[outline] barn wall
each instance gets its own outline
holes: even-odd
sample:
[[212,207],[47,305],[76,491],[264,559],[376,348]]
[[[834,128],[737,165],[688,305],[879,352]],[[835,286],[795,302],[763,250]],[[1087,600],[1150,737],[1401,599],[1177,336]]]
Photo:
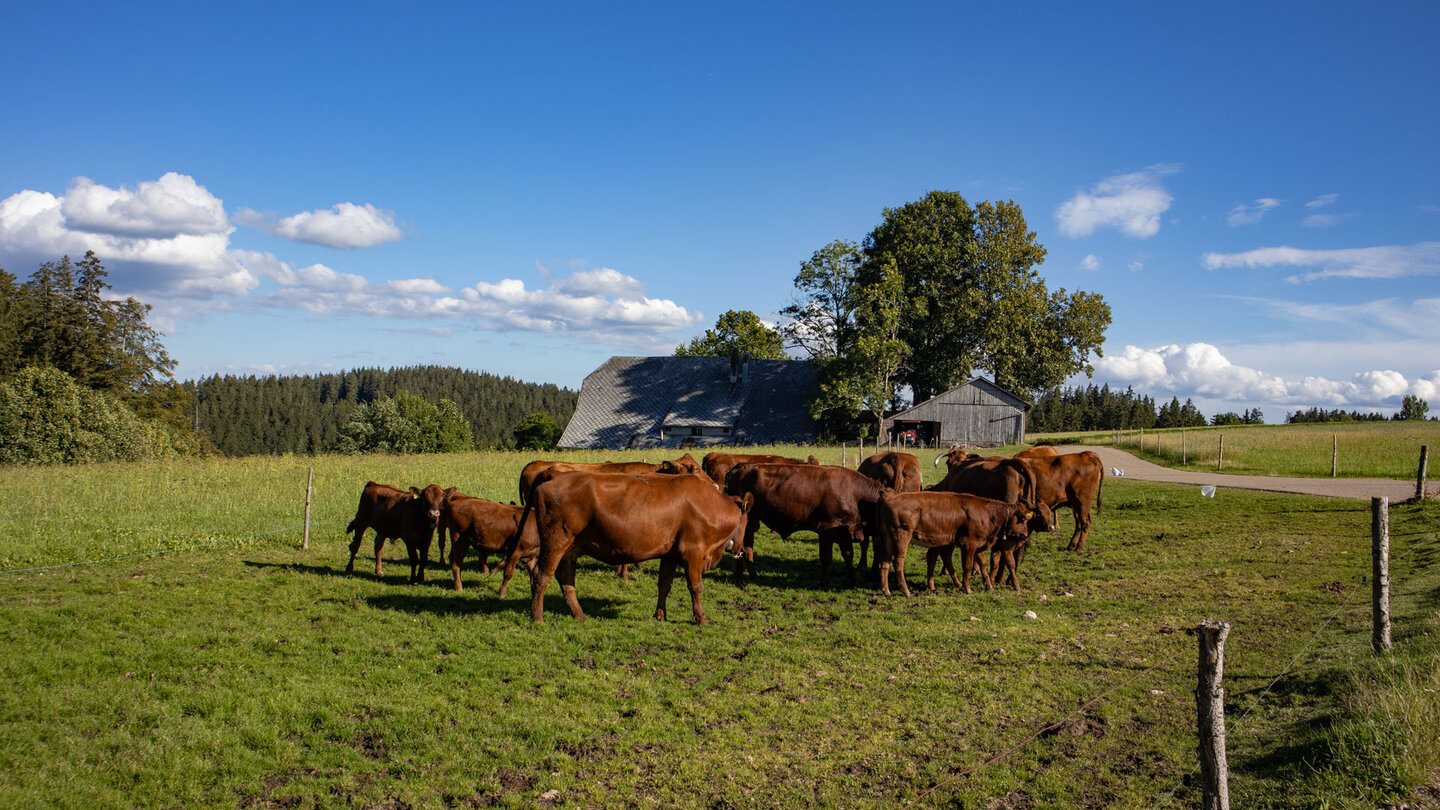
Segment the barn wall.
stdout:
[[941,425],[940,437],[941,444],[966,444],[988,446],[1024,443],[1024,403],[980,379],[950,390],[895,417],[910,420],[937,422]]

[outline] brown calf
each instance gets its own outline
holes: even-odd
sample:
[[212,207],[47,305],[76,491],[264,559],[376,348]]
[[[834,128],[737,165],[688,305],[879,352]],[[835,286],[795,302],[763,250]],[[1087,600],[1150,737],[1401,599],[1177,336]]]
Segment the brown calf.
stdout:
[[490,553],[499,553],[505,558],[503,576],[498,596],[504,598],[517,563],[524,560],[533,580],[535,559],[538,552],[538,536],[533,515],[520,506],[466,496],[457,493],[446,501],[441,513],[439,526],[454,534],[449,561],[456,591],[462,591],[461,564],[472,547],[478,552],[483,564]]
[[[1051,525],[1045,514],[1022,504],[1012,504],[971,495],[931,491],[915,493],[887,493],[881,498],[877,511],[877,555],[880,559],[881,588],[889,596],[889,574],[892,564],[898,572],[901,590],[906,596],[910,594],[904,572],[907,549],[912,542],[932,548],[957,547],[962,550],[963,591],[970,594],[969,578],[978,554],[986,549],[1007,550],[1026,540],[1032,530],[1048,530]],[[981,567],[981,574],[988,589],[993,587],[993,578]],[[932,566],[927,573],[927,587],[934,589]]]
[[386,539],[399,539],[405,543],[410,567],[409,583],[423,582],[430,547],[444,501],[455,489],[444,490],[432,483],[422,490],[412,486],[407,490],[371,481],[363,488],[355,517],[346,527],[346,533],[355,533],[350,545],[350,558],[346,568],[347,573],[353,572],[355,559],[365,531],[372,528],[375,532],[374,547],[376,577],[383,575],[381,553]]

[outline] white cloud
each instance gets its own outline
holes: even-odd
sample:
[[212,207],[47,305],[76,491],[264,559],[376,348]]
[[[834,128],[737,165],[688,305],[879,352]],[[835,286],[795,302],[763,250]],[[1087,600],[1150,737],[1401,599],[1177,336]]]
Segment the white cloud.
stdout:
[[1235,254],[1207,253],[1202,256],[1203,267],[1213,270],[1225,268],[1320,267],[1320,271],[1287,277],[1287,281],[1296,282],[1330,278],[1379,278],[1388,279],[1440,273],[1440,242],[1423,242],[1411,245],[1327,250],[1306,250],[1286,246],[1262,248]]
[[1359,372],[1347,381],[1314,376],[1291,380],[1253,368],[1233,363],[1215,346],[1207,343],[1194,343],[1184,346],[1174,344],[1148,349],[1127,345],[1122,352],[1094,360],[1096,376],[1112,384],[1132,385],[1143,391],[1157,395],[1162,392],[1182,398],[1194,397],[1223,402],[1247,402],[1299,407],[1359,408],[1396,407],[1405,394],[1432,395],[1440,385],[1440,369],[1410,381],[1400,372],[1388,369]]
[[1080,265],[1083,270],[1092,271],[1098,270],[1101,266],[1101,261],[1099,257],[1093,254],[1089,254],[1082,259]]
[[1332,204],[1338,200],[1341,195],[1334,193],[1320,195],[1320,196],[1304,204],[1308,208],[1321,208]]
[[[561,277],[544,272],[544,288],[528,289],[522,280],[481,281],[457,291],[433,276],[375,281],[318,263],[296,268],[271,253],[232,248],[222,202],[188,177],[172,173],[137,186],[135,191],[109,189],[79,177],[64,196],[24,189],[0,201],[0,263],[12,267],[95,251],[105,265],[115,294],[135,296],[156,308],[151,322],[167,330],[179,319],[200,317],[217,308],[230,310],[274,308],[302,311],[318,318],[347,315],[422,322],[427,330],[466,328],[490,331],[532,331],[570,335],[591,344],[611,344],[651,351],[674,347],[661,336],[698,325],[703,318],[674,301],[647,297],[643,282],[610,268],[579,270]],[[274,226],[339,246],[357,246],[400,236],[391,216],[372,207],[343,204],[330,211],[290,217]],[[245,209],[241,218],[251,222],[269,221],[269,216]]]
[[570,276],[550,279],[547,289],[528,289],[523,280],[480,281],[457,292],[431,278],[400,279],[377,283],[318,264],[296,270],[281,264],[264,268],[263,274],[275,280],[281,288],[262,297],[264,305],[300,310],[317,316],[355,314],[411,320],[451,319],[487,331],[526,331],[588,335],[601,342],[614,341],[631,344],[648,337],[697,325],[701,318],[673,301],[646,297],[642,282],[611,269],[578,272]]
[[106,266],[115,293],[140,297],[161,311],[193,309],[196,303],[227,296],[242,296],[259,286],[260,280],[249,268],[245,253],[229,250],[229,225],[225,225],[221,203],[190,178],[171,173],[154,182],[141,183],[135,192],[110,190],[79,177],[64,197],[30,190],[19,191],[0,202],[0,257],[24,264],[53,260],[64,254],[76,257],[92,249]]
[[182,235],[196,236],[228,233],[230,229],[221,200],[212,195],[190,176],[169,172],[157,180],[138,183],[134,191],[124,188],[112,189],[83,177],[75,177],[60,204],[65,228],[71,231],[127,237],[164,239]]
[[1133,238],[1148,238],[1158,233],[1162,214],[1170,207],[1173,197],[1160,183],[1161,178],[1181,171],[1181,166],[1173,164],[1157,164],[1141,171],[1107,178],[1087,192],[1081,190],[1057,209],[1055,214],[1061,233],[1071,237],[1090,236],[1097,228],[1112,227]]
[[1333,227],[1357,216],[1354,212],[1344,214],[1313,214],[1305,217],[1301,222],[1302,226],[1314,228]]
[[1133,273],[1139,272],[1145,268],[1143,262],[1136,260],[1127,264],[1127,268]]
[[[280,220],[267,232],[292,240],[345,249],[352,249],[372,246],[398,240],[403,236],[391,212],[381,210],[370,204],[359,205],[343,201],[328,210],[302,212]],[[247,209],[243,218],[248,222],[255,222],[257,215]]]
[[1266,212],[1280,206],[1282,201],[1272,198],[1258,198],[1253,205],[1238,205],[1229,212],[1227,221],[1230,226],[1234,227],[1259,223],[1263,218]]

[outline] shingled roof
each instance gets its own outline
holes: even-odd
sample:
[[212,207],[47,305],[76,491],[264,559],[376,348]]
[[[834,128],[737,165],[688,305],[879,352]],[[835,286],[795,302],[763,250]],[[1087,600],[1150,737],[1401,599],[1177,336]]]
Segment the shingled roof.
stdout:
[[688,439],[698,444],[717,443],[753,444],[814,442],[817,431],[808,411],[808,401],[815,391],[815,376],[809,364],[799,361],[749,359],[745,375],[731,382],[732,360],[722,357],[614,357],[584,379],[574,414],[559,441],[559,447],[615,449],[654,445],[675,446]]

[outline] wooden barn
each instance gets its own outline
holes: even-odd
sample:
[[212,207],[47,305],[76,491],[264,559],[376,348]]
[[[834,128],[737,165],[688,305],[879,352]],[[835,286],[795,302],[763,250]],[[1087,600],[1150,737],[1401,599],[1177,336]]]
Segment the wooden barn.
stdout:
[[806,362],[715,357],[613,357],[584,379],[575,410],[558,443],[559,448],[619,449],[641,447],[682,447],[730,444],[753,445],[774,443],[807,444],[816,441],[817,427],[809,415],[808,402],[816,390],[814,371]]
[[886,420],[892,443],[947,447],[953,445],[988,447],[1025,443],[1025,413],[1032,407],[1029,403],[985,379],[977,377],[964,384],[890,417]]

